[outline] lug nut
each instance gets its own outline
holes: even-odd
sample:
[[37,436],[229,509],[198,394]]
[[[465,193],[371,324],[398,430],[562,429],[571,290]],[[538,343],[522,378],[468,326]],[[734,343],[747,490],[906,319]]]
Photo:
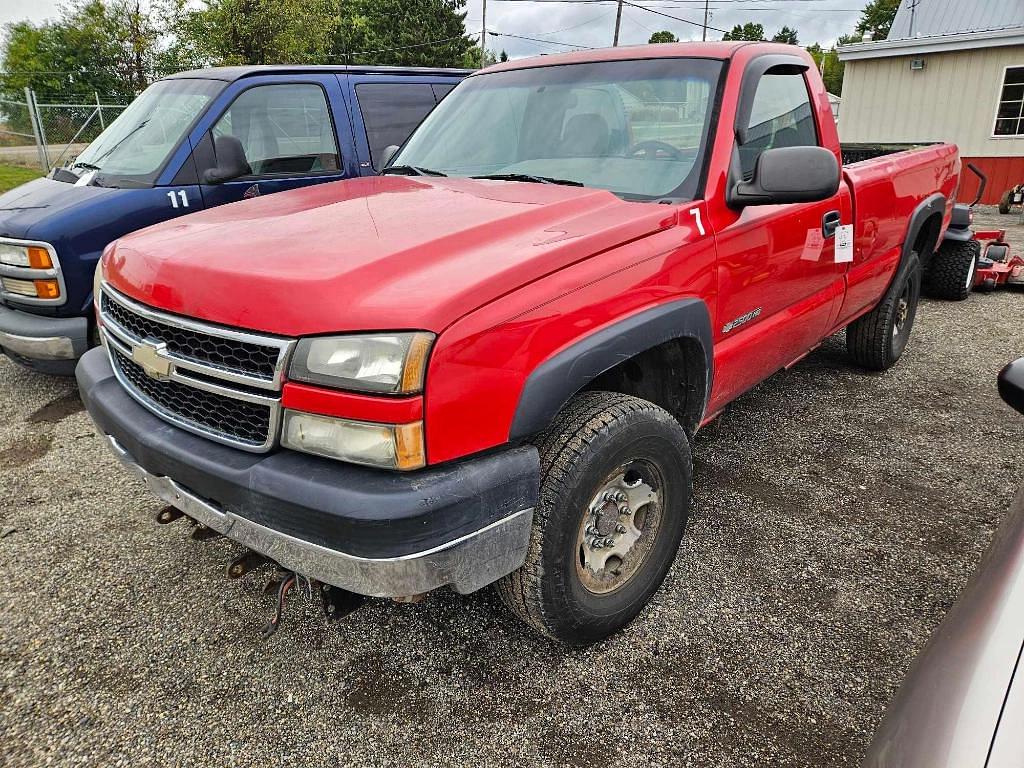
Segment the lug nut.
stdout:
[[618,511],[621,516],[627,516],[631,514],[631,510],[628,506],[624,504],[619,507]]
[[617,491],[615,495],[615,501],[621,502],[625,500],[627,498],[625,493],[621,491]]
[[603,548],[603,542],[601,539],[595,538],[590,545],[592,549],[599,549]]
[[614,546],[614,539],[609,537],[604,539],[604,544],[606,547],[610,547]]
[[615,529],[617,533],[621,534],[626,532],[626,529],[624,525],[620,524],[618,524]]

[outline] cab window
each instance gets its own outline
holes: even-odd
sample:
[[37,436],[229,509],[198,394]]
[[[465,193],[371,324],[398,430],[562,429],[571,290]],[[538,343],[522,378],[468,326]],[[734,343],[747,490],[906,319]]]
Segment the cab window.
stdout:
[[214,138],[229,135],[239,139],[253,176],[288,175],[336,171],[341,167],[333,125],[324,91],[320,86],[311,84],[279,84],[253,87],[240,94],[212,129]]
[[377,171],[381,170],[381,159],[387,146],[402,145],[415,128],[437,103],[431,85],[427,83],[378,83],[356,85],[356,92],[368,142],[372,167]]
[[740,160],[744,179],[751,180],[757,159],[765,149],[802,146],[818,146],[819,142],[809,95],[803,73],[768,73],[761,77],[753,101],[747,135],[747,142],[739,147]]

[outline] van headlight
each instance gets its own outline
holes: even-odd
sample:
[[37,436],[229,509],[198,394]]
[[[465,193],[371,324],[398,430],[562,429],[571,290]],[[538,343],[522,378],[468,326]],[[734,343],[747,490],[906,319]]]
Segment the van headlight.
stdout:
[[433,333],[422,332],[352,335],[299,339],[289,371],[289,379],[341,389],[390,394],[414,394],[422,391],[428,356],[435,337]]

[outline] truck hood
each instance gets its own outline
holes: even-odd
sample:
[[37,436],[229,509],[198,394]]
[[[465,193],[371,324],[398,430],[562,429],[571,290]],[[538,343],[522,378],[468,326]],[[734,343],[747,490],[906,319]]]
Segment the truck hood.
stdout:
[[675,211],[653,203],[628,203],[605,191],[556,185],[463,179],[386,176],[338,182],[243,201],[160,224],[120,239],[105,259],[107,280],[122,292],[142,302],[179,314],[237,327],[292,336],[360,330],[424,329],[438,332],[477,307],[574,262],[674,225]]
[[124,190],[92,186],[79,186],[46,178],[38,178],[0,195],[0,236],[31,239],[39,237],[38,229],[50,221],[65,216],[70,209],[105,205]]

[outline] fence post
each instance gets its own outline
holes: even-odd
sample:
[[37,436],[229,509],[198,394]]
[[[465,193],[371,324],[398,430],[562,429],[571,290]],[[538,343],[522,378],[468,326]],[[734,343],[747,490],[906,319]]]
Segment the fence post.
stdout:
[[35,95],[31,88],[26,86],[24,90],[31,124],[39,158],[40,164],[45,172],[49,172],[50,168],[47,155],[45,135],[35,100]]
[[93,91],[96,99],[96,104],[99,121],[101,126],[101,130],[105,130],[105,124],[102,113],[102,107],[99,95],[97,91]]

